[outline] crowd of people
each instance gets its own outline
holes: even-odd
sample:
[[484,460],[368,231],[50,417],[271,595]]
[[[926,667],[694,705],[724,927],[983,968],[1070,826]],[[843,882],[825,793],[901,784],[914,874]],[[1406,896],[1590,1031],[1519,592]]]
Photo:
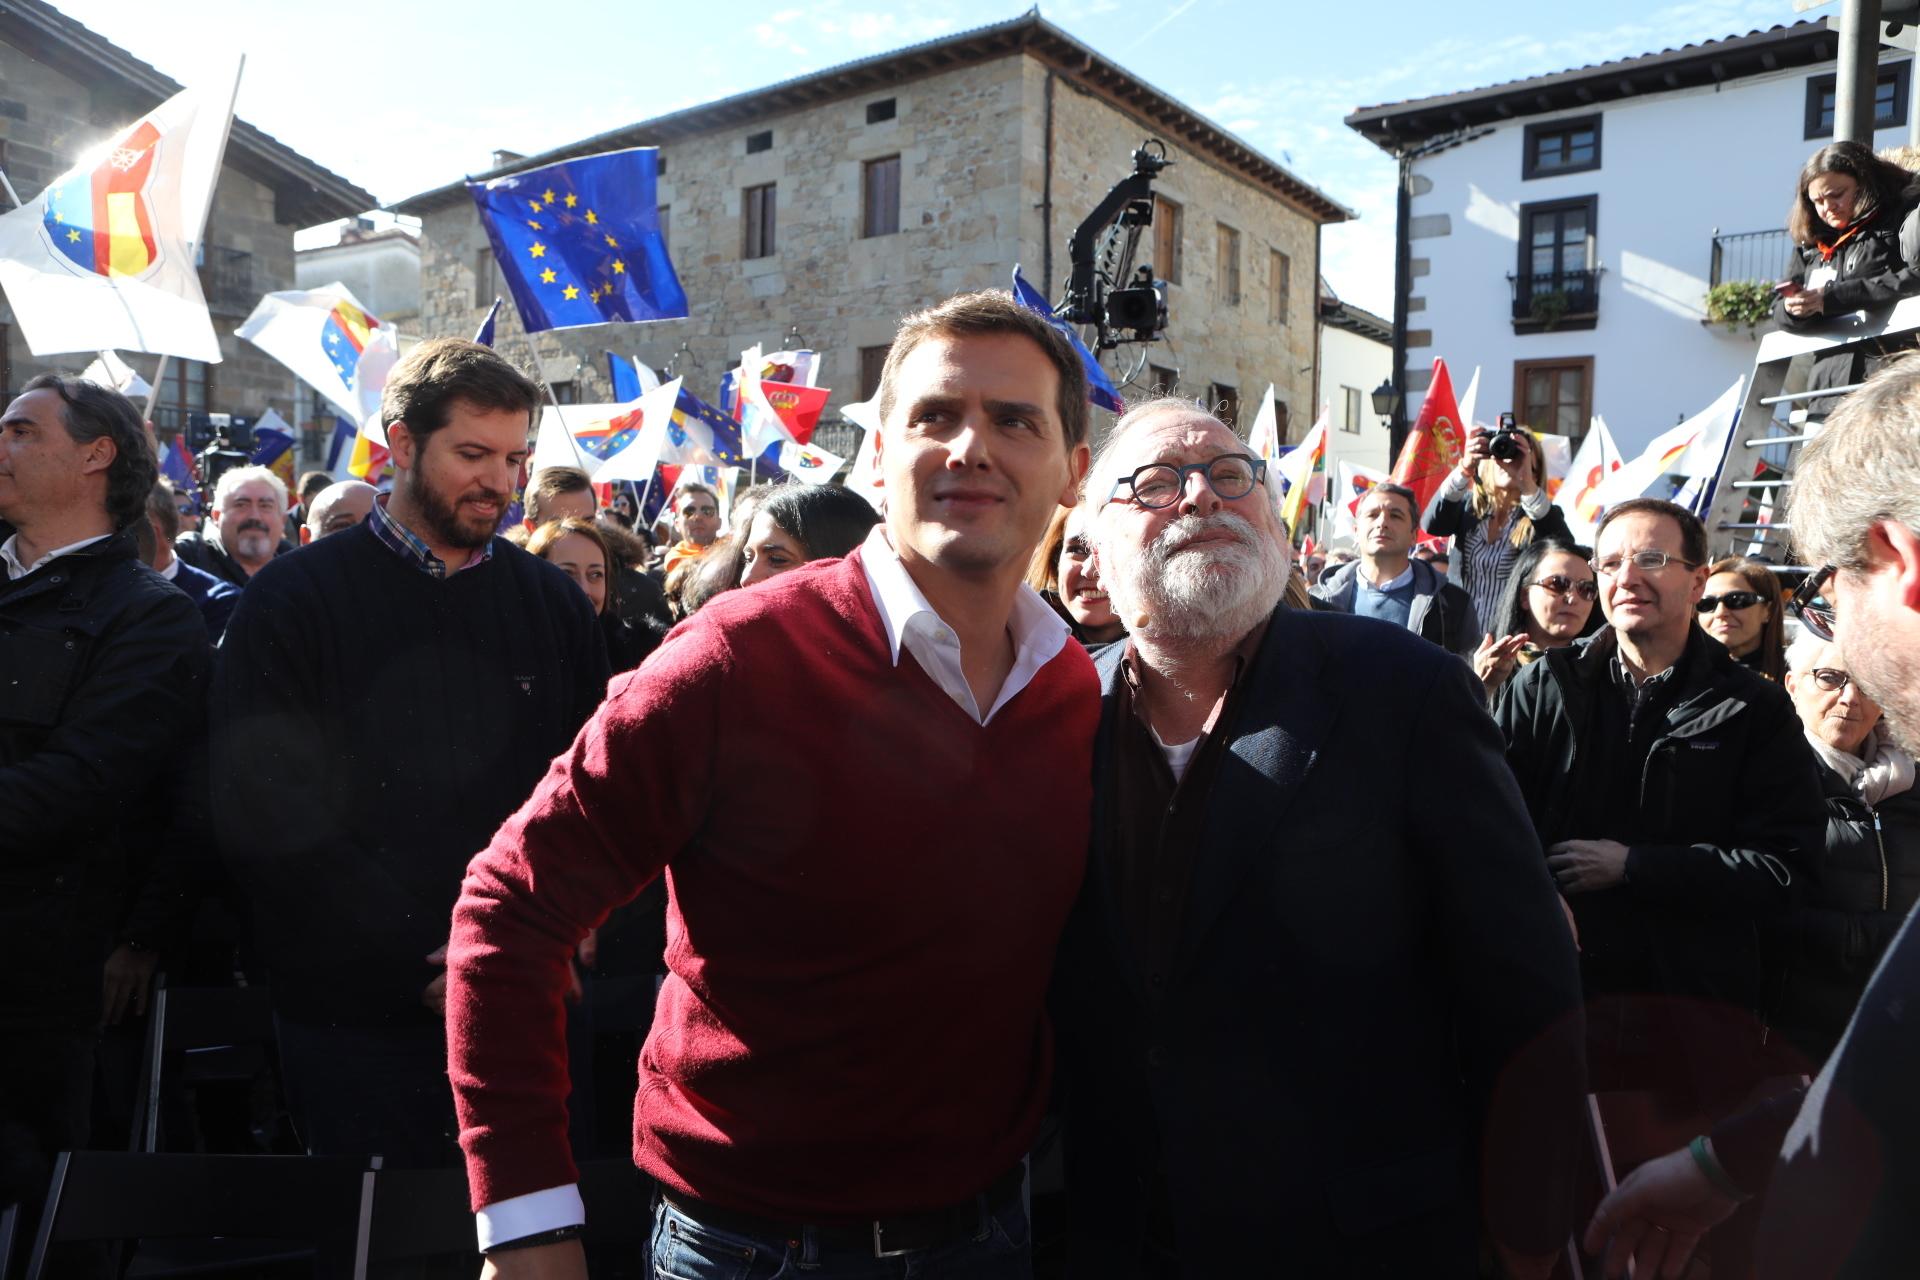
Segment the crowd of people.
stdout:
[[96,1084],[116,1030],[144,1015],[154,983],[256,982],[270,989],[288,1149],[466,1169],[489,1275],[584,1275],[579,1159],[628,1152],[653,1186],[651,1275],[1030,1276],[1036,1141],[1058,1132],[1065,1217],[1051,1228],[1073,1275],[1554,1275],[1578,1236],[1615,1273],[1678,1275],[1698,1247],[1719,1276],[1891,1275],[1920,1266],[1913,1022],[1920,944],[1904,924],[1920,891],[1920,364],[1894,362],[1842,405],[1800,469],[1792,528],[1816,571],[1791,599],[1767,563],[1714,557],[1696,516],[1652,497],[1615,505],[1582,547],[1546,492],[1536,439],[1496,457],[1481,429],[1430,510],[1392,483],[1360,502],[1352,557],[1315,573],[1297,561],[1269,466],[1204,406],[1165,397],[1132,404],[1093,450],[1084,367],[1062,334],[1000,293],[969,293],[904,318],[879,383],[884,511],[839,486],[681,487],[659,537],[568,467],[532,476],[521,523],[502,537],[541,393],[486,346],[429,340],[395,367],[381,404],[395,471],[390,489],[238,466],[220,476],[201,527],[158,473],[139,411],[113,390],[54,374],[33,379],[0,418],[0,845],[0,1200],[38,1206],[53,1155],[101,1138]]

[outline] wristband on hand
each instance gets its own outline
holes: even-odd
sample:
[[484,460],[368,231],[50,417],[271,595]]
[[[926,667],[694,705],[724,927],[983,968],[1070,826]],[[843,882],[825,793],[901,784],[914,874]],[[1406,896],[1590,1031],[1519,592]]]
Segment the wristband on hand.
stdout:
[[1708,1137],[1702,1135],[1692,1138],[1687,1149],[1695,1163],[1717,1193],[1736,1202],[1744,1202],[1752,1197],[1743,1192],[1722,1167],[1711,1149]]
[[585,1230],[581,1224],[575,1224],[493,1244],[483,1251],[483,1257],[498,1253],[559,1243],[580,1238]]

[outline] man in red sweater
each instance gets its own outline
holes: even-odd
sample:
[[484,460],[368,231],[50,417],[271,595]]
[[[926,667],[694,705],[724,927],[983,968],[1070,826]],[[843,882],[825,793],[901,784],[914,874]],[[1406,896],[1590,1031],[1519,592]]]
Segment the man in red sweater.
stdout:
[[1043,1002],[1056,940],[1082,878],[1098,700],[1089,659],[1021,576],[1055,505],[1072,503],[1088,462],[1086,375],[1065,337],[999,292],[963,295],[903,320],[881,378],[879,451],[888,516],[859,550],[719,598],[674,632],[642,670],[615,680],[604,706],[467,872],[448,954],[450,1063],[488,1275],[583,1276],[580,1203],[566,1138],[563,1006],[569,953],[584,934],[664,871],[669,893],[667,977],[640,1064],[634,1159],[664,1190],[655,1215],[654,1269],[672,1277],[771,1276],[790,1264],[818,1276],[1028,1276],[1021,1165],[1044,1108],[1053,1055]]

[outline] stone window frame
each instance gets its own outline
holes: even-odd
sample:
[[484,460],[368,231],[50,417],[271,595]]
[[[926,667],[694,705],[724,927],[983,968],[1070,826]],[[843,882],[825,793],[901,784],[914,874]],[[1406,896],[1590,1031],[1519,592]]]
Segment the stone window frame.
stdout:
[[1269,270],[1270,311],[1269,322],[1284,327],[1288,322],[1291,294],[1291,256],[1279,249],[1270,247]]
[[862,402],[869,402],[877,397],[884,365],[891,348],[891,343],[874,346],[863,346],[858,349]]
[[1153,224],[1153,266],[1158,277],[1170,284],[1181,284],[1182,256],[1183,208],[1181,203],[1156,191],[1154,195]]
[[[1523,181],[1589,172],[1602,167],[1602,114],[1595,113],[1585,116],[1559,119],[1525,125],[1523,137]],[[1593,154],[1589,161],[1549,167],[1541,164],[1542,147],[1546,141],[1589,129],[1593,135]]]
[[1240,399],[1236,386],[1218,382],[1210,382],[1208,388],[1207,410],[1230,428],[1237,431]]
[[1225,222],[1216,222],[1216,296],[1220,305],[1238,307],[1242,299],[1241,276],[1241,232]]
[[[863,161],[861,179],[862,201],[862,238],[874,238],[898,234],[901,228],[901,201],[902,157],[900,152]],[[890,172],[891,176],[882,185],[884,189],[876,189],[876,177],[882,177]]]
[[748,260],[772,257],[777,251],[777,182],[768,182],[743,188],[741,203],[742,225],[742,258]]
[[865,113],[866,124],[871,125],[882,123],[896,119],[898,113],[897,98],[890,97],[873,101],[866,104]]
[[770,128],[747,135],[745,139],[745,153],[749,155],[771,151],[773,147],[773,132]]

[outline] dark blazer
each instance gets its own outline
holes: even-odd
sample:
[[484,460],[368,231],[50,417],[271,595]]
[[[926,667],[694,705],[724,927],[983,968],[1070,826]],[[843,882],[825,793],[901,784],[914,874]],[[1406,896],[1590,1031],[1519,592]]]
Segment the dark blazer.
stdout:
[[178,571],[172,580],[175,585],[192,599],[204,619],[210,642],[218,645],[240,597],[241,589],[230,582],[190,565],[176,556]]
[[[1056,981],[1074,1275],[1146,1276],[1139,1259],[1148,1184],[1164,1178],[1184,1275],[1240,1274],[1473,1276],[1481,1201],[1503,1240],[1528,1252],[1553,1252],[1573,1225],[1571,1194],[1584,1095],[1579,980],[1570,933],[1477,682],[1458,659],[1404,630],[1375,620],[1279,608],[1249,669],[1202,822],[1201,846],[1167,997],[1149,1002],[1117,906],[1108,820],[1097,817],[1087,882],[1062,938]],[[1123,643],[1098,656],[1105,708],[1095,756],[1096,815],[1108,814]]]

